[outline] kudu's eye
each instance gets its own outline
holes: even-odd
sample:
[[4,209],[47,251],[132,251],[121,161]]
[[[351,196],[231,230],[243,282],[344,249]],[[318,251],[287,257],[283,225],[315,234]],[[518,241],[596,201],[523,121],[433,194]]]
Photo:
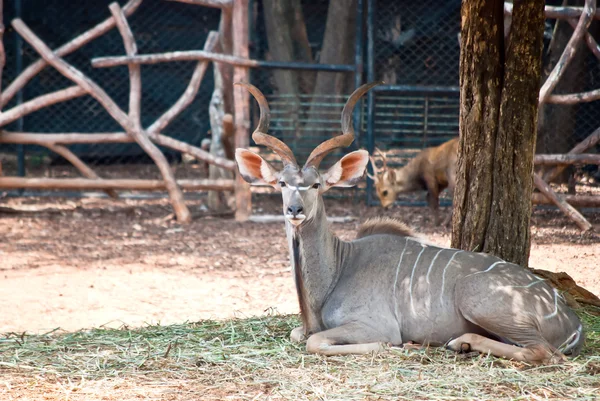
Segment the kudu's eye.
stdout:
[[316,183],[312,185],[312,188],[315,189],[319,189],[321,185],[320,183]]
[[280,181],[279,184],[281,188],[282,186],[282,188],[286,186],[286,183],[284,181]]

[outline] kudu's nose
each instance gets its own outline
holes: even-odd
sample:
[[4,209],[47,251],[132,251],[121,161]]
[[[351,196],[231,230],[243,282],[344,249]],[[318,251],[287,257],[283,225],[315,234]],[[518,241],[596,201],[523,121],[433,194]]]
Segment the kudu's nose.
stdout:
[[298,205],[293,205],[295,206],[289,206],[287,209],[287,213],[293,215],[291,216],[295,217],[298,215],[303,213],[303,207]]

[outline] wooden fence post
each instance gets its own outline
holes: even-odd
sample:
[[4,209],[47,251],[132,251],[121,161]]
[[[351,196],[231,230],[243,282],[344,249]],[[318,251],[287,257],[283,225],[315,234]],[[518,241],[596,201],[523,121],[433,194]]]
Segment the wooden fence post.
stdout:
[[[249,58],[248,0],[234,0],[232,16],[233,50],[233,55],[237,57]],[[235,133],[234,143],[236,148],[247,148],[249,145],[249,122],[250,118],[249,103],[249,94],[242,86],[234,86]],[[236,172],[235,194],[236,202],[236,212],[235,217],[237,221],[247,221],[252,211],[251,202],[251,194],[249,185],[244,181],[240,175]],[[235,66],[233,76],[233,82],[249,82],[249,71],[247,67]]]

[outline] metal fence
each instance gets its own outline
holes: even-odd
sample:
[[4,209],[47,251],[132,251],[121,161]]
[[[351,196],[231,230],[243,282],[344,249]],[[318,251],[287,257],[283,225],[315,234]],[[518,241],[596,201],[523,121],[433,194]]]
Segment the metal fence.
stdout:
[[[321,56],[327,19],[333,3],[326,0],[301,0],[300,5],[312,58],[307,64],[284,67],[251,69],[251,81],[266,94],[272,109],[272,133],[287,142],[301,160],[320,142],[340,132],[339,119],[346,96],[360,83],[383,79],[387,84],[375,88],[359,106],[355,118],[358,139],[354,147],[396,149],[403,151],[395,161],[400,165],[422,148],[439,144],[458,135],[458,84],[460,13],[461,1],[353,0],[356,23],[350,58],[344,63],[324,65]],[[5,4],[5,22],[8,28],[4,38],[8,61],[3,74],[4,85],[12,80],[25,67],[38,58],[37,54],[15,35],[7,22],[18,15],[52,47],[58,46],[107,17],[109,0],[98,0],[81,5],[63,0],[16,0]],[[146,0],[130,20],[141,53],[201,49],[209,31],[218,28],[219,10],[162,0]],[[26,116],[6,129],[29,132],[94,132],[117,131],[119,127],[95,100],[85,97],[49,107]],[[170,63],[143,66],[143,124],[151,123],[181,94],[191,75],[195,63]],[[124,54],[122,40],[114,30],[66,58],[99,83],[125,109],[128,97],[127,67],[94,70],[89,63],[92,57]],[[574,106],[548,106],[549,115],[562,120],[562,129],[550,130],[545,139],[538,141],[538,152],[557,152],[556,144],[562,141],[565,152],[600,125],[600,101]],[[212,91],[212,71],[208,70],[195,102],[169,126],[164,133],[198,146],[209,130],[208,105]],[[333,96],[314,96],[310,90],[289,94],[277,87],[277,73],[293,70],[296,74],[327,74],[330,80],[347,79],[346,91]],[[71,148],[92,165],[145,160],[142,151],[134,144],[77,145]],[[277,61],[271,54],[265,21],[265,3],[261,0],[252,0],[250,8],[250,54],[253,59]],[[597,61],[584,46],[579,60],[571,67],[571,87],[558,87],[556,91],[589,90],[600,87],[600,72]],[[51,68],[46,68],[8,106],[69,85],[68,81]],[[43,149],[27,146],[24,154],[31,155],[45,153]],[[258,114],[254,102],[251,127],[256,125]],[[554,30],[555,21],[547,21],[547,34]],[[8,151],[20,154],[21,149],[12,146]],[[371,202],[371,180],[366,191]]]

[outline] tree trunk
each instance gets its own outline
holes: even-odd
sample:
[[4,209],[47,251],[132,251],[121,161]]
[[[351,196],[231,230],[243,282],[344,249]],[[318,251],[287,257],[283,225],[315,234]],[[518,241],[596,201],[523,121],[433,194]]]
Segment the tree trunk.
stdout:
[[[325,33],[318,63],[325,64],[353,64],[356,17],[356,0],[337,0],[329,3]],[[312,105],[309,114],[309,121],[315,121],[330,118],[332,115],[322,115],[322,107],[318,104],[323,101],[332,102],[329,98],[325,99],[320,96],[342,95],[349,92],[352,82],[352,76],[348,73],[318,71],[314,91],[313,102],[317,103]],[[325,131],[319,129],[324,128],[323,123],[318,122],[310,124],[311,136],[328,135]],[[339,123],[335,124],[334,128],[339,128]]]
[[[312,62],[312,54],[309,43],[300,0],[264,0],[265,21],[270,57],[274,61],[290,62],[294,61],[307,62]],[[311,93],[314,85],[315,73],[310,71],[274,69],[273,74],[277,91],[281,95],[286,95],[285,106],[286,117],[295,122],[297,128],[300,117],[300,94]]]
[[504,51],[503,6],[502,1],[464,0],[462,8],[462,23],[460,69],[461,93],[459,157],[457,184],[454,199],[452,246],[461,249],[492,253],[506,260],[526,266],[529,255],[533,160],[536,135],[538,93],[541,71],[542,36],[544,25],[544,0],[515,0],[506,56]]
[[[290,62],[294,61],[307,62],[313,62],[312,53],[308,39],[300,0],[264,0],[264,14],[270,58],[275,61]],[[311,93],[314,85],[314,71],[300,71],[275,69],[273,73],[278,93],[293,95]]]

